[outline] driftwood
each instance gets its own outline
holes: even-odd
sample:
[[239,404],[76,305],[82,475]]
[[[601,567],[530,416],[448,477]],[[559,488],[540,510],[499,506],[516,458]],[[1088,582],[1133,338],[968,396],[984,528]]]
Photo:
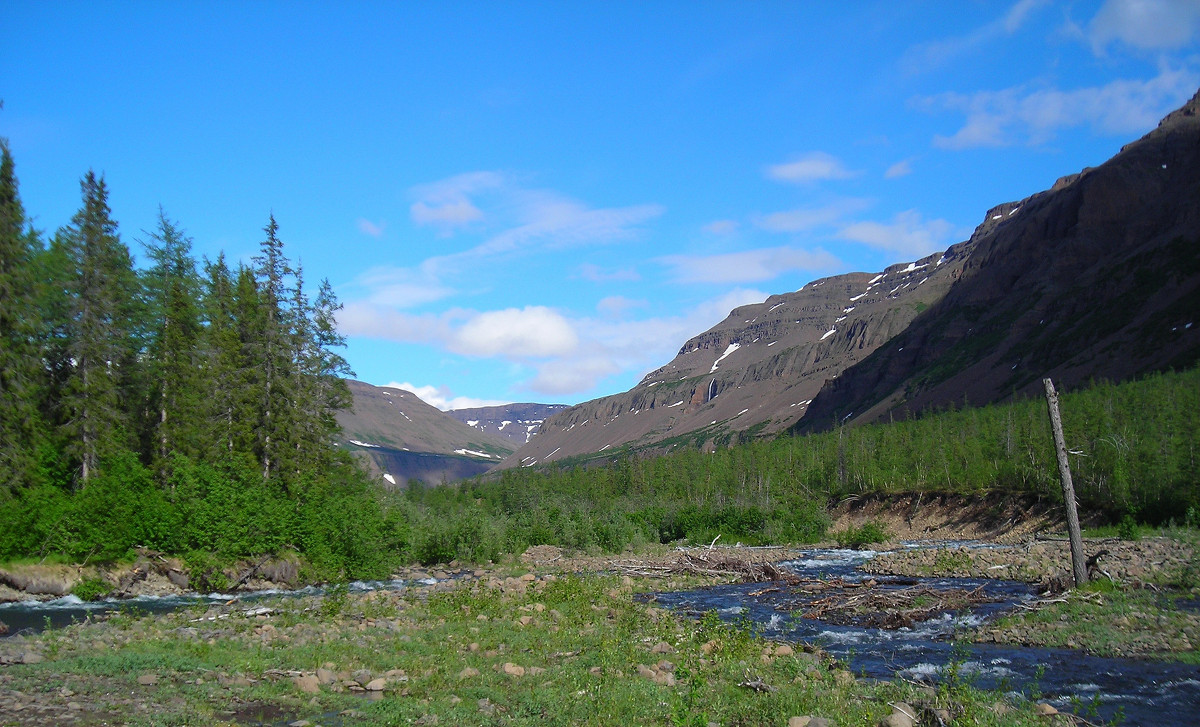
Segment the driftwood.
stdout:
[[801,579],[769,562],[757,563],[730,553],[712,549],[681,552],[673,563],[653,564],[626,561],[614,563],[612,568],[624,575],[648,577],[666,577],[676,575],[695,575],[713,577],[735,577],[746,583],[773,581],[794,584],[800,583]]
[[912,586],[900,588],[880,588],[881,583],[874,579],[859,582],[834,579],[826,581],[809,581],[800,586],[794,591],[807,597],[776,606],[778,610],[799,611],[804,618],[822,621],[833,624],[886,629],[909,628],[940,613],[958,610],[997,599],[983,593],[983,586],[970,590],[958,588],[940,589],[924,586]]

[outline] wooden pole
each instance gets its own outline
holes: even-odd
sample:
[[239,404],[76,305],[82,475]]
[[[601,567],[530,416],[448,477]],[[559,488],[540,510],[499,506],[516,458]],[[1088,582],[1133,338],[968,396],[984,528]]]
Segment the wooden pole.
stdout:
[[1074,580],[1076,587],[1081,586],[1088,582],[1088,577],[1077,510],[1077,506],[1067,454],[1058,404],[1058,395],[1050,378],[1044,378],[1043,382],[1045,389],[1055,446],[1067,517],[1067,523]]

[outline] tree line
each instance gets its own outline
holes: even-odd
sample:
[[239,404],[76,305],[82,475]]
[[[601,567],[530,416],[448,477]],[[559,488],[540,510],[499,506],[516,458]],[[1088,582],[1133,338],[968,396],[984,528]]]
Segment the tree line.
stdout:
[[229,265],[224,256],[197,262],[185,230],[160,209],[156,228],[138,237],[147,263],[139,269],[112,216],[105,179],[90,171],[81,179],[81,206],[68,223],[49,236],[34,229],[24,210],[8,142],[0,138],[0,430],[0,557],[59,553],[73,558],[119,556],[136,544],[179,552],[197,549],[240,554],[303,546],[312,521],[339,516],[327,500],[358,497],[377,519],[384,517],[373,492],[347,455],[338,450],[336,413],[352,403],[344,377],[353,374],[340,352],[346,343],[334,324],[339,304],[327,279],[320,282],[314,298],[307,293],[302,268],[287,257],[272,213],[252,264]]

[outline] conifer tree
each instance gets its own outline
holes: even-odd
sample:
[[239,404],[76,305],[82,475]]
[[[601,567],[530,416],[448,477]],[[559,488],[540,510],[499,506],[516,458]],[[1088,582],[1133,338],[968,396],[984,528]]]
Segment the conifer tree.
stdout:
[[19,195],[14,163],[6,139],[0,138],[0,436],[0,491],[30,482],[35,467],[37,443],[41,429],[37,402],[43,371],[37,346],[40,319],[37,301],[37,261],[40,245],[34,231],[25,229],[27,222]]
[[61,430],[66,440],[66,451],[77,465],[80,483],[84,486],[97,470],[102,458],[127,446],[130,414],[122,405],[136,361],[138,347],[135,339],[137,285],[128,248],[121,242],[107,202],[108,191],[103,179],[90,170],[81,182],[83,205],[68,227],[60,231],[55,240],[67,266],[66,279],[61,282],[66,291],[65,320],[61,322],[67,358],[65,386],[61,394]]
[[278,237],[278,225],[272,213],[264,230],[266,237],[260,245],[260,255],[254,258],[256,278],[260,285],[261,335],[256,342],[257,362],[261,368],[261,417],[258,432],[257,448],[265,480],[279,468],[277,451],[287,439],[285,410],[290,394],[288,390],[292,373],[290,335],[288,328],[289,319],[284,308],[287,276],[292,272],[283,251],[283,244]]
[[141,276],[147,307],[147,320],[151,323],[146,341],[148,392],[147,408],[151,414],[147,423],[148,447],[161,477],[168,457],[175,452],[193,458],[200,454],[201,386],[197,364],[201,328],[199,302],[201,285],[191,253],[191,240],[160,209],[158,227],[143,244],[153,265]]

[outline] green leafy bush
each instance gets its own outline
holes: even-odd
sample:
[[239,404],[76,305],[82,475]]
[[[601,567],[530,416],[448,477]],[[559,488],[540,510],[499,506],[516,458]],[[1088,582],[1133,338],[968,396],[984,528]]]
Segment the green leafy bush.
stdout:
[[858,527],[851,526],[842,531],[833,534],[840,548],[861,549],[870,544],[887,542],[889,535],[884,525],[875,520],[871,520]]

